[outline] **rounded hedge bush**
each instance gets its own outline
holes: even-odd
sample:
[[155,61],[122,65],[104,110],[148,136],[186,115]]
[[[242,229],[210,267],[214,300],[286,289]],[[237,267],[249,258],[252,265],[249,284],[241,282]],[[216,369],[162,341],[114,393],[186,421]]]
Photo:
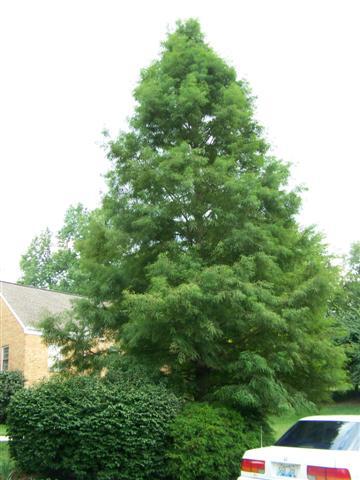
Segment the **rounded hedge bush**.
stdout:
[[16,392],[24,387],[24,377],[21,371],[1,371],[0,374],[0,423],[4,423],[6,420],[7,409],[9,404],[12,397]]
[[243,417],[237,412],[228,408],[202,403],[188,403],[172,423],[170,428],[172,440],[172,445],[167,454],[169,465],[169,473],[172,479],[177,480],[233,480],[239,477],[240,470],[240,462],[245,449],[260,447],[261,439],[261,428],[259,423],[251,426],[246,424]]
[[56,378],[29,389],[23,390],[13,397],[8,412],[8,430],[10,437],[10,450],[18,465],[24,472],[54,479],[65,480],[143,480],[166,477],[166,466],[163,452],[168,448],[169,436],[169,424],[179,410],[180,402],[175,396],[160,386],[149,384],[134,386],[119,383],[114,384],[90,377],[72,377],[67,379]]

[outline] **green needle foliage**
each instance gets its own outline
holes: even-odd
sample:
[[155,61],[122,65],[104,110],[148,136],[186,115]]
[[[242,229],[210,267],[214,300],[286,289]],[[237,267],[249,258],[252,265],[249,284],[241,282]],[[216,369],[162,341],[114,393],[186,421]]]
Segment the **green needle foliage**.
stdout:
[[332,305],[333,312],[341,327],[343,327],[343,335],[338,337],[338,342],[345,346],[347,358],[347,368],[353,388],[358,392],[360,385],[360,242],[356,242],[351,246],[350,253],[347,259],[347,272],[342,281],[341,287]]
[[160,58],[141,73],[141,80],[134,93],[137,105],[129,130],[110,143],[109,156],[114,165],[108,175],[109,192],[104,199],[101,220],[92,222],[89,234],[80,244],[82,266],[87,272],[89,305],[80,312],[88,317],[88,332],[121,342],[121,351],[156,371],[161,370],[175,390],[192,399],[219,401],[246,412],[268,412],[306,400],[321,401],[342,379],[343,352],[331,340],[331,321],[326,318],[327,304],[335,277],[320,238],[312,229],[301,229],[296,220],[301,201],[297,191],[290,191],[287,185],[289,167],[268,154],[268,146],[255,119],[253,100],[246,82],[237,80],[235,70],[224,62],[205,42],[198,23],[194,19],[178,24],[175,32],[169,35],[163,44]]

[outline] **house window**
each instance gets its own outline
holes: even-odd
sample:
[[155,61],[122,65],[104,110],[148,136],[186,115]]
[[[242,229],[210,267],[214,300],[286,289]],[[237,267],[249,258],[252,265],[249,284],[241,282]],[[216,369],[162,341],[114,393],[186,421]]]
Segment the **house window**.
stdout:
[[7,371],[9,368],[9,346],[5,346],[1,348],[1,370],[3,371]]

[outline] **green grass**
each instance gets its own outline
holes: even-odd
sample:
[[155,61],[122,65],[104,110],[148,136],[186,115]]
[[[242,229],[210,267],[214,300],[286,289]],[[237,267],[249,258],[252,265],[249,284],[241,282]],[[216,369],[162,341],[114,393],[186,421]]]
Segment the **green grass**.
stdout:
[[277,439],[293,424],[300,418],[309,415],[315,415],[319,414],[324,415],[360,415],[360,401],[350,401],[348,402],[335,403],[322,406],[318,411],[309,411],[301,413],[295,414],[284,415],[279,417],[273,417],[271,420],[271,425],[273,429],[275,438]]
[[4,461],[8,461],[9,459],[9,454],[8,443],[6,442],[0,442],[0,463],[2,463]]
[[328,405],[323,406],[320,410],[320,414],[325,415],[360,415],[360,401],[351,401],[353,402],[348,402],[336,403]]
[[9,480],[14,479],[14,472],[15,474],[14,466],[14,462],[8,458],[0,461],[0,478],[3,480]]
[[[0,464],[8,462],[9,460],[9,455],[8,442],[0,442]],[[5,424],[0,424],[0,436],[8,435],[7,434],[7,428]]]
[[[0,468],[1,466],[1,465],[8,462],[10,457],[9,456],[8,442],[0,442]],[[0,424],[0,436],[4,436],[7,435],[7,428],[5,424]]]

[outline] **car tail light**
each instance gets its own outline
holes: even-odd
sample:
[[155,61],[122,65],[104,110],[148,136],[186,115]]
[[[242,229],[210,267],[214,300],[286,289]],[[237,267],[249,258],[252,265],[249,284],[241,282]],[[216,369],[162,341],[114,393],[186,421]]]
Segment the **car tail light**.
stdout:
[[241,470],[245,472],[247,472],[263,474],[265,473],[265,462],[260,460],[244,459],[242,459],[241,464]]
[[307,474],[308,480],[351,480],[351,476],[348,470],[344,468],[332,468],[313,466],[307,466]]

